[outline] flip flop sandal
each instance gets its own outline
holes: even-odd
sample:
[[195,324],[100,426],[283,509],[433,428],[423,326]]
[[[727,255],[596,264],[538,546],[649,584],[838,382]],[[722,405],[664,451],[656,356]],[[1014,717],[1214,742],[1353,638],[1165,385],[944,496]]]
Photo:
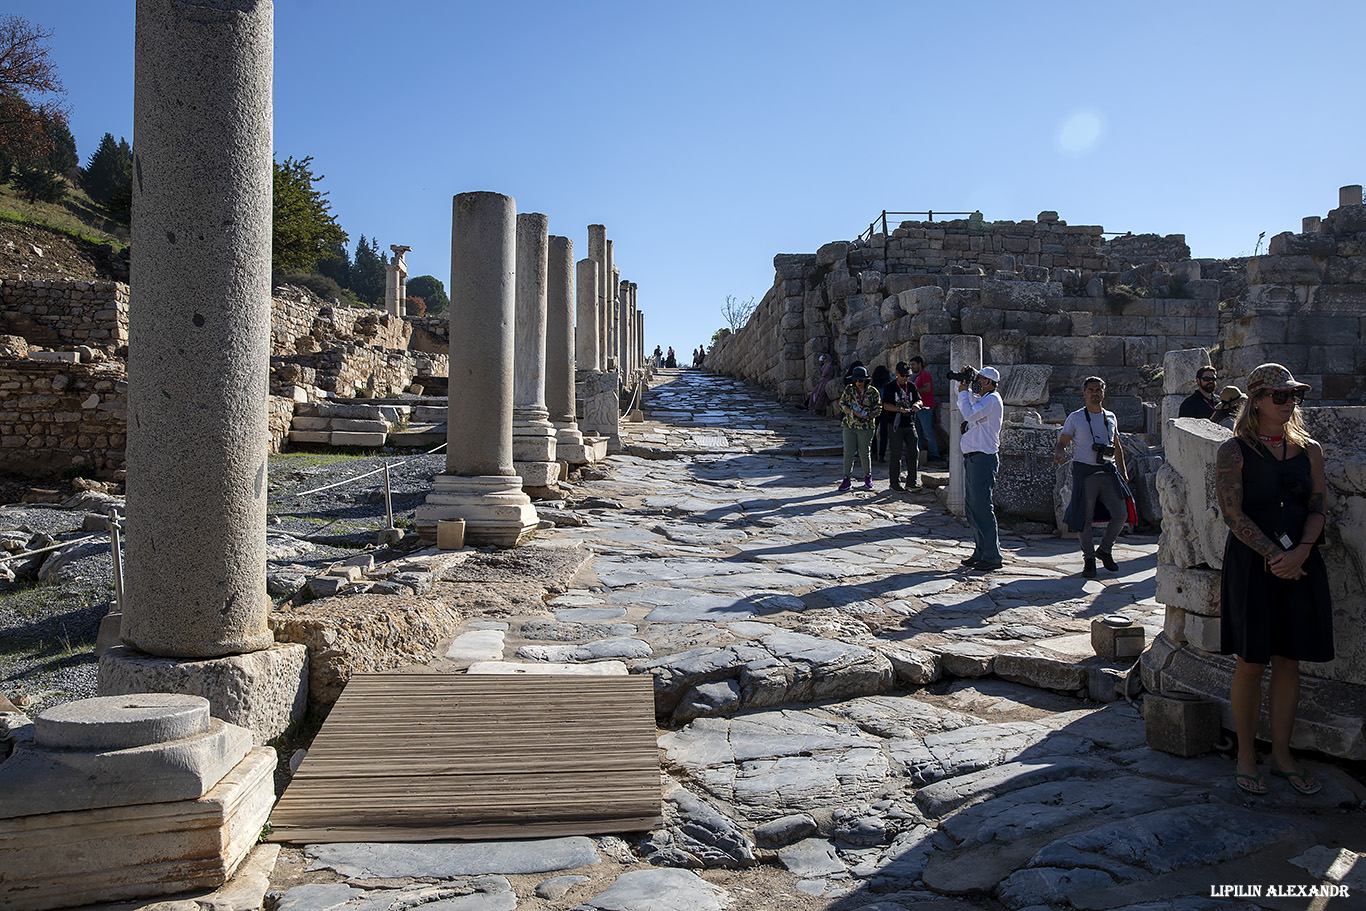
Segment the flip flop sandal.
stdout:
[[1308,796],[1318,793],[1322,788],[1322,784],[1316,780],[1311,780],[1311,776],[1308,770],[1297,772],[1289,772],[1276,769],[1272,769],[1272,774],[1287,781],[1299,794]]
[[1256,796],[1265,796],[1269,791],[1263,774],[1251,775],[1238,772],[1235,776],[1235,782],[1238,788],[1244,792]]

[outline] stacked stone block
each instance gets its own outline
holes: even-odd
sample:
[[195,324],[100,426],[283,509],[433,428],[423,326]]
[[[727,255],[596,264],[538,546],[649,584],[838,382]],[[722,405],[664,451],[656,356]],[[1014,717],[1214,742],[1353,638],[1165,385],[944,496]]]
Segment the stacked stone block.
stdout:
[[1247,260],[1247,290],[1235,300],[1224,329],[1220,368],[1232,381],[1242,385],[1247,375],[1261,363],[1280,363],[1313,388],[1309,399],[1326,404],[1359,404],[1366,400],[1366,350],[1359,342],[1366,333],[1366,210],[1359,185],[1341,189],[1339,206],[1323,218],[1306,219],[1311,230],[1302,233],[1282,232],[1271,239],[1268,254]]
[[72,470],[101,477],[111,477],[124,468],[127,388],[122,363],[54,363],[24,359],[0,359],[0,457],[9,472],[42,477],[58,477]]
[[31,343],[51,348],[65,348],[84,345],[112,354],[128,343],[128,285],[122,282],[102,281],[25,280],[14,274],[0,279],[0,333],[21,335]]

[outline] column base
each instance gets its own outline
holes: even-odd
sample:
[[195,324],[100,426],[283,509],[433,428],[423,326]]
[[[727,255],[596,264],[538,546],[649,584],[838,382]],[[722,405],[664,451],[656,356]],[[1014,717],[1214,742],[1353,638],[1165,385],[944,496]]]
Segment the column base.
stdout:
[[555,461],[556,432],[554,426],[547,420],[524,421],[514,418],[512,437],[513,463],[534,463]]
[[544,461],[526,462],[514,461],[514,471],[521,480],[523,489],[532,488],[549,488],[557,485],[560,478],[560,461],[542,462]]
[[522,490],[522,480],[518,475],[500,476],[476,476],[438,475],[425,503],[415,510],[415,525],[420,536],[435,541],[438,520],[460,518],[466,522],[465,541],[467,545],[515,546],[526,540],[538,525],[538,518],[529,498]]
[[567,424],[557,424],[556,459],[576,466],[601,461],[607,455],[607,440],[601,437],[583,436],[575,421]]
[[185,660],[152,656],[126,646],[111,647],[100,656],[97,688],[101,696],[141,693],[177,693],[201,696],[209,701],[213,716],[250,730],[257,745],[273,740],[302,719],[307,701],[307,647],[294,643],[277,643],[263,650],[218,658]]

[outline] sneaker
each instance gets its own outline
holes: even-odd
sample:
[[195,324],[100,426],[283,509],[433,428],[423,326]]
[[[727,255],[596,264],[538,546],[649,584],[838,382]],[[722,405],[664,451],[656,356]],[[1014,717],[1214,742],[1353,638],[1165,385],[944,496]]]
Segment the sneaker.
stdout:
[[1082,572],[1082,576],[1085,578],[1096,578],[1097,575],[1096,564],[1095,560],[1091,558],[1084,559],[1084,566]]
[[1117,572],[1119,568],[1117,563],[1114,559],[1112,553],[1107,551],[1096,551],[1102,565],[1109,571]]
[[871,475],[866,475],[863,481],[863,485],[864,489],[871,491],[874,489]]
[[979,571],[988,572],[1003,568],[1003,562],[995,562],[977,561],[971,568]]
[[904,492],[904,488],[902,486],[898,481],[892,480],[889,484],[889,490],[896,492]]
[[974,567],[978,561],[977,556],[970,556],[959,562],[959,566],[970,568]]
[[842,492],[849,491],[851,487],[851,477],[845,476],[837,489]]

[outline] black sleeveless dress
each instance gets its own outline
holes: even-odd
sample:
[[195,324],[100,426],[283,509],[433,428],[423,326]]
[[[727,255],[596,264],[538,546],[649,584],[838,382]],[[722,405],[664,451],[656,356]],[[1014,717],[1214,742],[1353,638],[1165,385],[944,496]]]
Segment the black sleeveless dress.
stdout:
[[[1306,576],[1295,580],[1280,579],[1268,570],[1262,556],[1228,532],[1221,579],[1221,654],[1235,654],[1253,664],[1267,664],[1273,655],[1293,660],[1324,662],[1334,659],[1331,606],[1326,567],[1316,546],[1303,565]],[[1298,543],[1308,516],[1308,501],[1312,491],[1311,461],[1306,451],[1284,461],[1235,437],[1243,455],[1243,512],[1273,541],[1283,533]]]

